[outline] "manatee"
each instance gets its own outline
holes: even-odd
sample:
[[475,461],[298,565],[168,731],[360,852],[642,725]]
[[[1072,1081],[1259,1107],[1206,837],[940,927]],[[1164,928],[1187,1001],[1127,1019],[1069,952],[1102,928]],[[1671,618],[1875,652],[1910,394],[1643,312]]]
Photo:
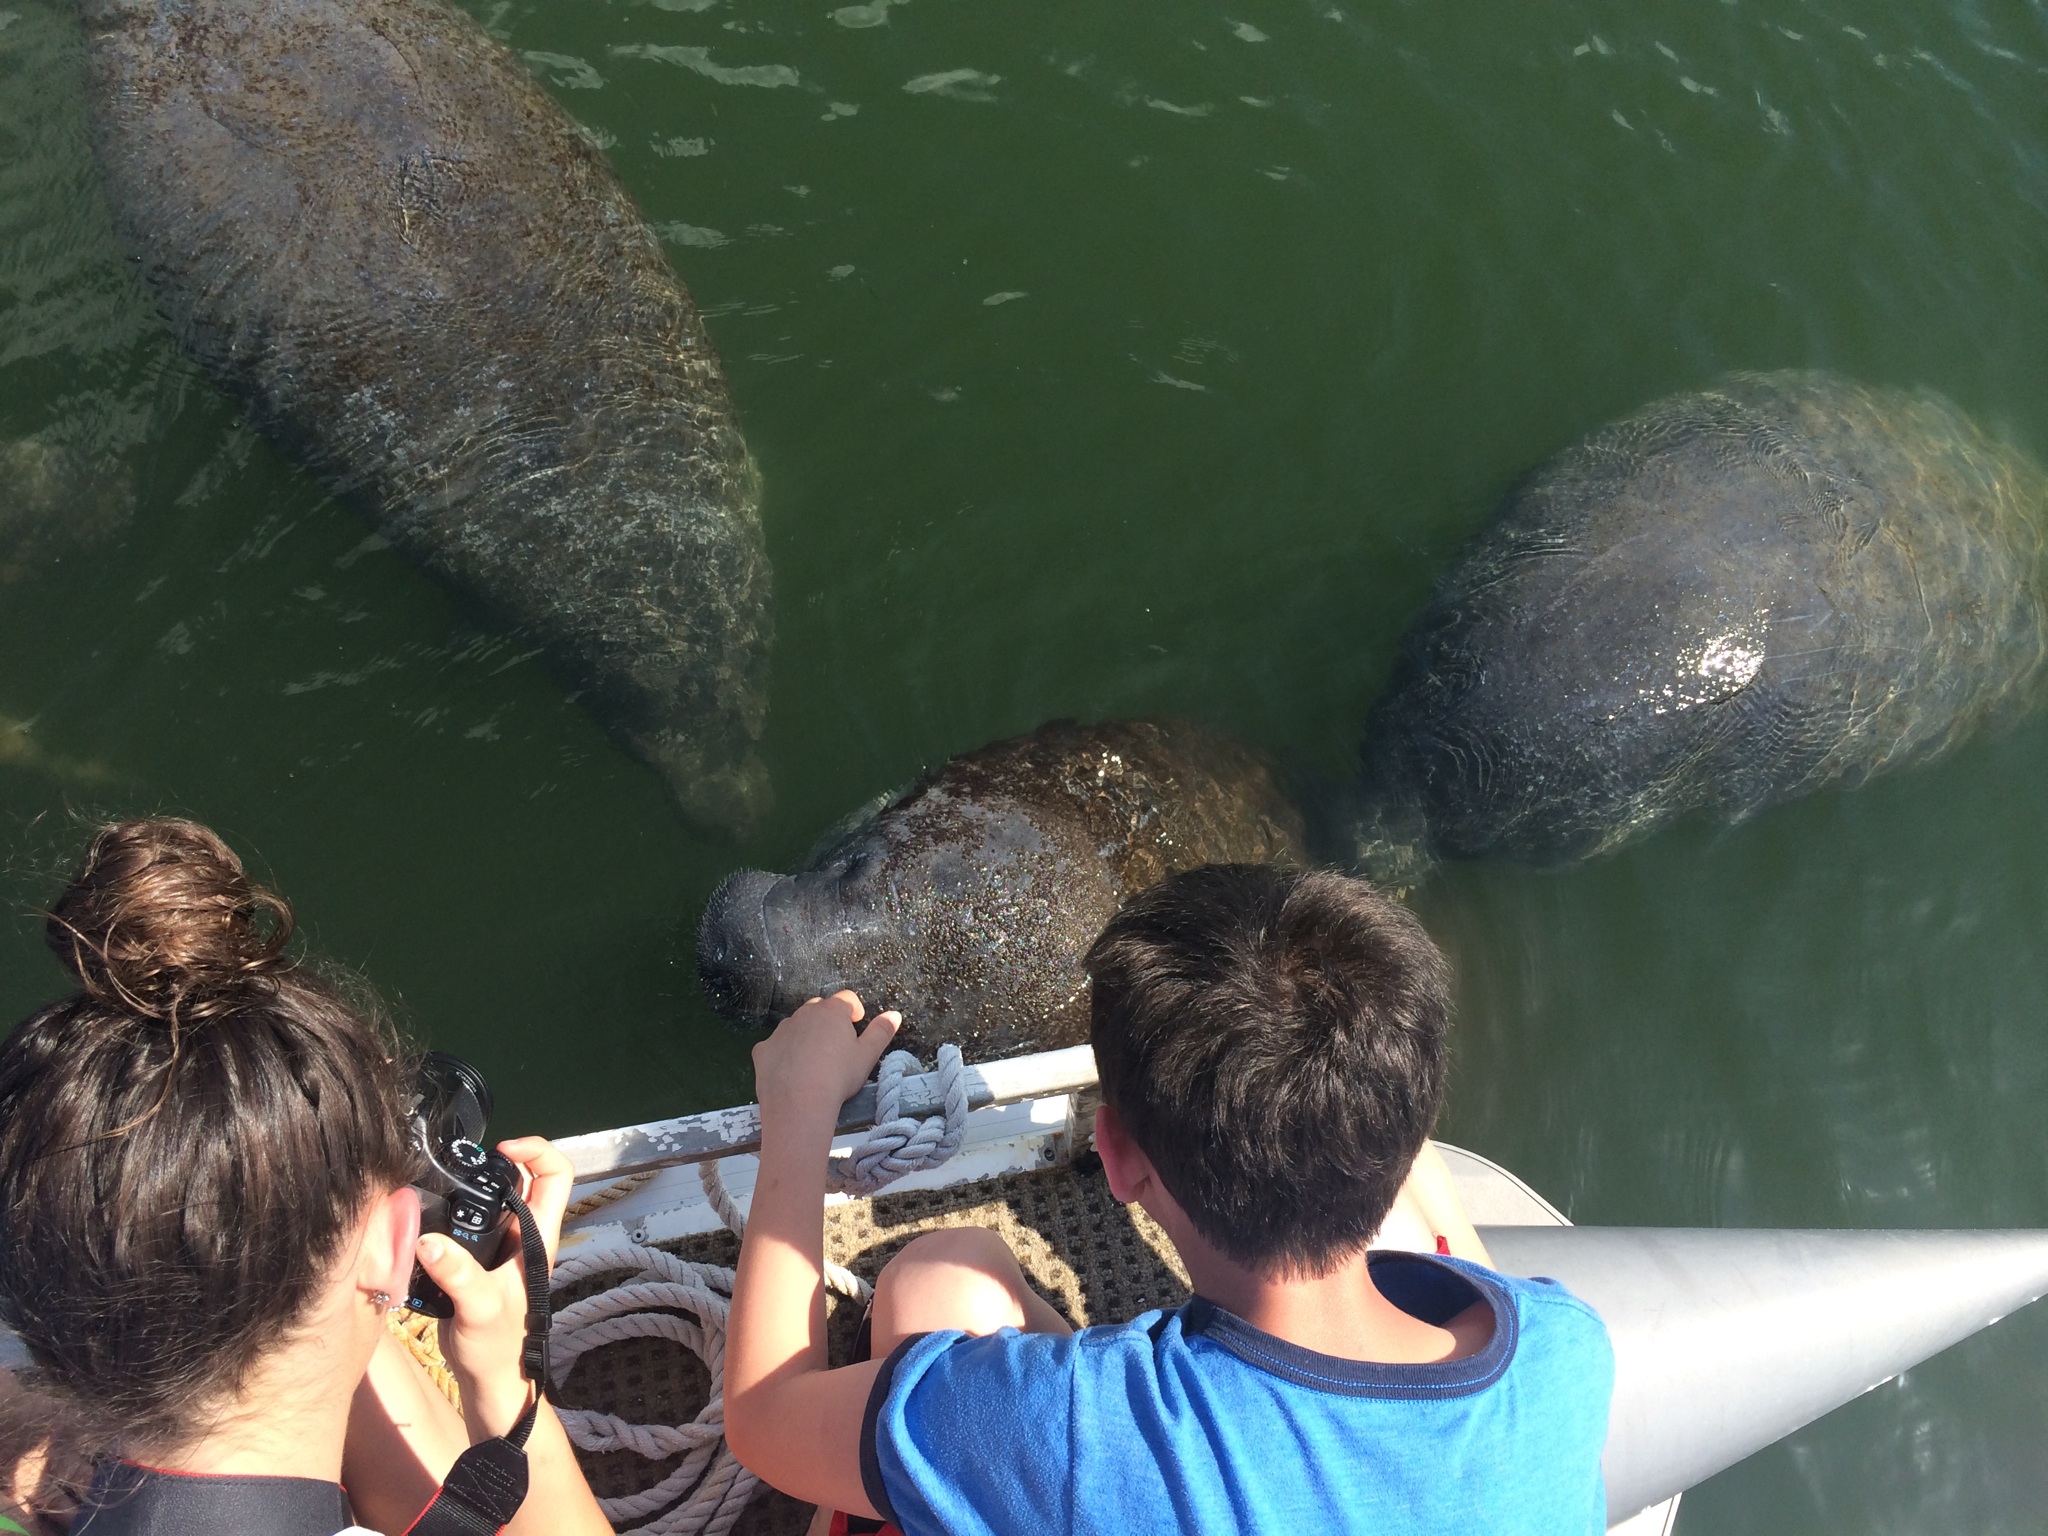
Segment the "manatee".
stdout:
[[1514,488],[1405,634],[1387,689],[1368,715],[1356,788],[1359,862],[1382,879],[1413,879],[1436,856],[1558,865],[1602,854],[1690,811],[1736,822],[1773,803],[1935,759],[1979,730],[2012,721],[2037,702],[2044,678],[2043,535],[2048,483],[2037,463],[1986,434],[1938,394],[1862,386],[1821,371],[1731,375],[1706,391],[1672,396],[1591,434]]
[[1304,823],[1261,755],[1233,740],[1190,723],[1138,720],[1082,725],[1063,720],[951,759],[873,811],[850,818],[792,875],[739,871],[717,888],[704,915],[697,940],[700,978],[716,1009],[735,1023],[765,1027],[810,997],[852,986],[872,1009],[901,1008],[906,1043],[920,1051],[953,1040],[972,1061],[1070,1045],[1088,1038],[1083,955],[1125,898],[1172,873],[1211,861],[1303,861]]
[[16,719],[0,712],[0,769],[21,769],[72,784],[105,784],[115,780],[116,775],[98,760],[75,758],[45,750],[35,730],[35,721]]
[[147,295],[132,278],[113,233],[89,141],[84,99],[85,47],[75,20],[62,6],[0,7],[0,310],[6,325],[0,344],[0,586],[103,549],[127,530],[138,494],[133,463],[170,421],[191,369],[175,354]]
[[687,814],[711,826],[740,826],[761,808],[768,786],[757,756],[772,617],[756,473],[735,421],[723,371],[691,299],[600,152],[509,52],[464,12],[439,0],[84,0],[93,139],[118,235],[182,343],[275,441],[365,508],[380,532],[425,566],[541,640],[562,678],[627,746],[666,775]]

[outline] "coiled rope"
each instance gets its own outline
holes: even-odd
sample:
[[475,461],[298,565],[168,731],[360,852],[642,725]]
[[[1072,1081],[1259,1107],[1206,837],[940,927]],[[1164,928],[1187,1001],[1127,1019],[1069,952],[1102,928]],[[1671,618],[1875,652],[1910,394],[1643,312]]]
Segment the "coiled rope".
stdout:
[[[727,1267],[683,1261],[660,1249],[624,1241],[571,1251],[555,1266],[551,1288],[559,1290],[601,1275],[626,1274],[620,1284],[557,1311],[550,1348],[554,1382],[558,1388],[576,1359],[593,1347],[625,1339],[659,1337],[679,1343],[697,1355],[711,1376],[708,1403],[687,1426],[638,1425],[595,1410],[556,1408],[573,1444],[591,1451],[629,1450],[649,1460],[683,1459],[659,1484],[636,1494],[598,1501],[603,1514],[616,1525],[664,1511],[626,1536],[726,1536],[758,1487],[758,1479],[737,1462],[724,1442],[723,1366],[734,1271]],[[941,1165],[959,1151],[968,1109],[963,1059],[957,1045],[941,1045],[936,1066],[943,1112],[922,1119],[901,1115],[902,1081],[919,1067],[909,1052],[891,1052],[878,1068],[876,1124],[858,1145],[832,1159],[827,1187],[858,1196],[870,1195],[909,1173]],[[744,1236],[745,1218],[713,1160],[699,1164],[699,1180],[714,1211],[734,1236]],[[835,1291],[864,1303],[873,1293],[867,1282],[828,1260],[825,1279]],[[628,1193],[645,1179],[636,1175],[571,1206],[591,1211]]]
[[614,1525],[666,1511],[635,1530],[645,1536],[723,1536],[739,1518],[758,1481],[732,1457],[723,1437],[723,1362],[733,1271],[726,1267],[685,1262],[661,1250],[635,1243],[570,1252],[556,1266],[552,1284],[558,1289],[601,1274],[627,1272],[632,1278],[557,1312],[550,1346],[552,1375],[558,1388],[576,1359],[591,1348],[629,1338],[666,1338],[689,1349],[703,1361],[712,1379],[706,1406],[686,1426],[638,1425],[599,1411],[556,1407],[573,1444],[592,1451],[629,1450],[649,1460],[684,1458],[659,1484],[638,1493],[599,1501],[601,1510]]

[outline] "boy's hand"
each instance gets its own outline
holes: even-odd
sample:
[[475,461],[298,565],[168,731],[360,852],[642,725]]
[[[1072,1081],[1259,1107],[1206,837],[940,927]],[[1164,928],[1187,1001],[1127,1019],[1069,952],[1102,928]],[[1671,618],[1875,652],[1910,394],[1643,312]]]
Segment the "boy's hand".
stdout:
[[828,998],[812,998],[753,1048],[757,1094],[764,1126],[821,1129],[828,1135],[836,1125],[840,1106],[862,1087],[892,1043],[902,1019],[894,1010],[879,1014],[863,1031],[855,1028],[866,1012],[857,994],[844,989]]

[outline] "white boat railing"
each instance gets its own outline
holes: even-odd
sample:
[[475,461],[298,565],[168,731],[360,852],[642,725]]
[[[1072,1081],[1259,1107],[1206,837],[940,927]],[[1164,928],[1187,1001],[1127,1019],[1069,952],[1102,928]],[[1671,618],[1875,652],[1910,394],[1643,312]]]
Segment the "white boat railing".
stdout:
[[[569,1158],[579,1184],[758,1151],[760,1144],[759,1107],[751,1104],[557,1139],[556,1144]],[[1098,1078],[1091,1046],[1083,1045],[1033,1055],[968,1065],[965,1069],[969,1111],[1074,1092],[1094,1086]],[[905,1077],[900,1114],[917,1119],[942,1112],[944,1107],[937,1072]],[[843,1105],[836,1129],[842,1134],[875,1124],[876,1089],[871,1083]]]

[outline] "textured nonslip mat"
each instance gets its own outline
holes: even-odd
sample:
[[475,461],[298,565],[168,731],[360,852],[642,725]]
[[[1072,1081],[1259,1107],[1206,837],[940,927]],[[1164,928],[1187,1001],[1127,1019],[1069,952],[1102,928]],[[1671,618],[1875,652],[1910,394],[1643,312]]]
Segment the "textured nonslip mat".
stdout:
[[[1035,1289],[1074,1326],[1127,1319],[1152,1308],[1178,1305],[1188,1294],[1187,1278],[1162,1231],[1139,1210],[1116,1202],[1091,1156],[1075,1167],[1005,1177],[945,1189],[884,1195],[827,1209],[826,1254],[869,1280],[917,1234],[945,1227],[985,1226],[1001,1234]],[[634,1422],[687,1423],[708,1400],[708,1375],[693,1353],[667,1340],[631,1340],[597,1347],[579,1358],[560,1395],[564,1405],[602,1409]],[[676,1464],[651,1463],[627,1452],[578,1453],[593,1486],[601,1496],[615,1497],[652,1487]],[[801,1536],[811,1519],[811,1507],[763,1488],[735,1528],[737,1536]],[[737,1240],[720,1232],[665,1245],[684,1259],[728,1265],[736,1262]],[[830,1313],[829,1346],[834,1364],[846,1364],[861,1309],[834,1295]]]

